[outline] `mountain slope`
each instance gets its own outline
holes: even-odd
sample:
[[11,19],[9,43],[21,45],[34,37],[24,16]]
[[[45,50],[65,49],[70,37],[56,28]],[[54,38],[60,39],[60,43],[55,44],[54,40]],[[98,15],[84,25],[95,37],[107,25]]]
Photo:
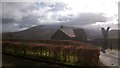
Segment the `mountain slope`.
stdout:
[[[36,26],[22,31],[14,32],[2,33],[3,39],[7,38],[20,39],[45,39],[50,40],[50,38],[57,30],[61,28],[61,26],[57,25],[39,25],[41,26]],[[87,38],[93,40],[96,38],[102,38],[102,32],[99,30],[88,29],[84,29],[87,35]],[[116,36],[116,32],[114,30],[109,32],[109,36],[112,37]],[[82,28],[73,27],[63,26],[63,28],[77,29],[81,29]]]
[[[12,33],[8,33],[2,36],[6,38],[7,34],[8,35],[14,34],[13,35],[11,38],[14,38],[17,39],[15,38],[20,39],[50,39],[50,37],[53,33],[54,35],[54,32],[56,32],[58,28],[56,27],[52,28],[54,27],[50,27],[42,25],[40,26],[36,26],[29,29],[17,32]],[[11,37],[7,37],[9,38]]]

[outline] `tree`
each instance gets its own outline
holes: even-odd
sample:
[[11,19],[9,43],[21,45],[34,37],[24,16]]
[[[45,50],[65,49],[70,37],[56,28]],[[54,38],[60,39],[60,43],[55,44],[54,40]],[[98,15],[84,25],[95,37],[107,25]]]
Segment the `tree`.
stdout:
[[102,52],[105,53],[106,48],[107,50],[108,44],[108,34],[110,27],[107,27],[106,31],[104,28],[101,28],[103,35],[104,40],[102,41],[104,41],[102,47]]

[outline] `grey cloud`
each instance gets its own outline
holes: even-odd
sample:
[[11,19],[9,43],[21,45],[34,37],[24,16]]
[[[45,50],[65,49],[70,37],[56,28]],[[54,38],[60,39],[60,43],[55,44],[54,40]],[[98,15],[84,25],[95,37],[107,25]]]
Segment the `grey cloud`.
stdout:
[[8,23],[9,24],[2,24],[2,32],[12,32],[20,30],[20,28],[18,28],[18,26],[13,23],[12,24]]
[[[37,18],[34,14],[33,16],[32,13],[31,9],[30,11],[30,7],[35,3],[33,2],[3,2],[2,5],[2,24],[3,28],[2,26],[2,31],[16,31],[26,27],[34,24],[35,23],[39,23],[35,20],[37,20]],[[25,11],[29,10],[27,11],[31,12],[31,13],[28,13],[22,10],[27,10]]]
[[48,2],[36,2],[35,5],[40,8],[44,8],[49,6],[50,5],[52,4]]
[[2,18],[2,24],[14,23],[15,21],[15,19],[11,18]]
[[[52,14],[50,18],[53,20],[57,20],[63,22],[65,23],[61,23],[59,24],[68,25],[77,25],[84,26],[92,24],[98,22],[106,22],[107,20],[107,19],[103,14],[91,13],[82,13],[77,16],[69,15],[71,16],[67,15],[69,16],[62,16],[56,12],[63,11],[66,9],[67,9],[67,5],[61,2],[53,2],[55,3],[47,2],[34,3],[24,2],[15,2],[9,3],[5,2],[4,4],[3,2],[3,8],[2,6],[3,10],[3,23],[7,23],[2,25],[5,26],[2,28],[6,28],[2,31],[14,31],[18,30],[22,28],[28,28],[34,25],[39,25],[44,23],[39,22],[38,19],[43,20],[48,20],[47,16],[49,15],[46,15],[50,12],[54,13]],[[42,13],[41,11],[40,15],[38,15],[32,12],[34,10],[39,11],[44,10],[45,8],[46,12],[42,14]],[[17,25],[12,25],[14,24],[19,24]],[[16,18],[19,17],[19,20]],[[51,9],[48,9],[49,7]],[[48,8],[46,8],[47,6]],[[9,28],[8,26],[9,24]]]
[[[3,28],[2,26],[3,29],[2,29],[4,32],[11,31],[9,32],[14,31],[18,31],[24,28],[29,28],[33,26],[34,25],[39,25],[39,23],[38,18],[40,17],[34,15],[30,15],[22,17],[22,19],[18,21],[16,21],[13,23],[12,24],[12,20],[10,19],[8,22],[8,18],[6,21],[5,19],[6,22],[6,24],[2,24]],[[11,23],[7,23],[10,22],[10,21],[11,20],[11,22]],[[5,22],[4,22],[4,23],[5,23]]]
[[19,22],[18,21],[19,25],[20,28],[24,28],[27,27],[25,28],[30,27],[34,25],[38,25],[39,23],[38,19],[39,17],[40,16],[32,15],[27,15],[29,16],[24,16]]
[[12,18],[16,19],[19,18],[23,18],[21,17],[25,15],[28,14],[22,11],[23,10],[24,10],[30,6],[34,4],[34,2],[3,2],[2,5],[2,17],[7,18]]
[[74,19],[71,17],[65,17],[59,16],[58,21],[64,22],[68,22],[63,24],[69,24],[71,19]]
[[54,3],[56,4],[49,6],[53,8],[49,10],[52,11],[62,11],[66,9],[67,9],[67,5],[64,3],[60,2],[58,3]]
[[75,25],[83,25],[81,26],[91,24],[98,22],[106,22],[107,21],[107,17],[106,17],[101,13],[97,14],[99,13],[82,13],[76,17],[74,17],[66,19],[64,20],[68,20],[68,19],[70,20],[66,23],[64,24]]
[[62,11],[66,9],[67,9],[67,5],[65,3],[61,2],[42,2],[38,3],[37,1],[36,6],[40,7],[38,8],[42,8],[42,9],[47,7],[51,9],[48,9],[48,11],[56,12],[57,11]]

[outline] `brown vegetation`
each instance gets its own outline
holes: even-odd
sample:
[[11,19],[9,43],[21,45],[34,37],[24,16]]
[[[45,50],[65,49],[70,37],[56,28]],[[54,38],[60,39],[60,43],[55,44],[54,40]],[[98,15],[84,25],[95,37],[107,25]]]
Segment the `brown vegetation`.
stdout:
[[55,62],[68,64],[79,65],[97,65],[98,61],[99,61],[99,57],[100,53],[99,54],[99,49],[98,49],[95,47],[89,44],[77,42],[75,41],[58,41],[42,40],[4,40],[2,44],[3,44],[3,51],[1,52],[9,54],[20,55],[25,56],[32,57],[40,59],[42,58],[42,59]]

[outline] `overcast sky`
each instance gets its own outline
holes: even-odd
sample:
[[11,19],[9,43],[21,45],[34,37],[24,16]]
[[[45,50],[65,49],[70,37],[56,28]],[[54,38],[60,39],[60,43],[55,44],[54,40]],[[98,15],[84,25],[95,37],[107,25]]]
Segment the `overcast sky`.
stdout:
[[118,29],[118,4],[119,0],[38,0],[40,1],[34,0],[28,0],[21,1],[23,0],[18,1],[14,0],[6,0],[2,1],[2,29],[4,32],[13,31],[17,31],[26,29],[37,25],[41,25],[46,24],[46,25],[51,24],[66,25],[79,27],[91,29],[92,28],[96,29],[100,29],[102,27],[108,27],[108,26],[112,28],[113,29]]

